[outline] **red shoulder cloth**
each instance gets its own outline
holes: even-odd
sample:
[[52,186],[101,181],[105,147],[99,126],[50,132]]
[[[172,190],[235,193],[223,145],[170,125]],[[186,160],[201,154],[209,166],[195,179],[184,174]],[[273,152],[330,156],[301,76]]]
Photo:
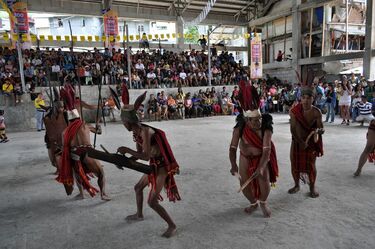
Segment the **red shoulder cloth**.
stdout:
[[[368,158],[369,162],[375,162],[375,150],[369,154]],[[375,122],[371,122],[369,128],[369,130],[373,130],[375,133]]]
[[[301,102],[291,109],[291,111],[295,117],[298,123],[309,133],[317,128],[316,121],[311,127],[308,123],[303,114],[303,110]],[[318,157],[322,156],[323,154],[323,147],[322,136],[320,135],[317,143],[314,143],[313,140],[310,140],[309,144],[309,148],[311,148],[316,152]]]
[[166,169],[167,169],[168,176],[167,181],[165,187],[167,191],[167,196],[169,200],[174,202],[177,200],[181,200],[176,183],[174,177],[174,176],[179,170],[179,166],[175,158],[171,148],[165,134],[162,130],[147,125],[141,124],[154,130],[155,132],[154,136],[155,140],[158,145],[161,154],[164,159]]
[[99,191],[91,185],[87,176],[83,169],[81,162],[72,160],[70,156],[71,148],[70,144],[74,137],[77,133],[81,126],[85,124],[83,122],[81,119],[77,119],[70,124],[66,129],[64,136],[64,148],[63,146],[61,169],[59,170],[59,174],[56,180],[61,183],[71,186],[74,184],[73,173],[73,169],[77,173],[77,177],[79,177],[83,188],[88,191],[91,196],[95,196],[95,194]]
[[[263,150],[263,142],[259,136],[246,125],[245,126],[243,130],[243,135],[245,139],[248,143],[261,150]],[[271,183],[275,183],[278,176],[278,165],[277,161],[276,150],[273,142],[271,140],[271,149],[270,160],[269,162],[271,167],[270,168],[270,181]]]

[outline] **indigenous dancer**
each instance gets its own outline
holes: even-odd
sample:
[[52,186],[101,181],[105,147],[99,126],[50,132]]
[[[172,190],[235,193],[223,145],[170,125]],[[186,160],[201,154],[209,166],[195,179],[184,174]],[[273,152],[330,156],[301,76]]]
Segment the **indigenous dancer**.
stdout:
[[370,123],[367,134],[367,142],[365,147],[359,159],[357,171],[354,174],[355,177],[360,176],[363,167],[366,162],[367,159],[375,164],[375,119],[373,119]]
[[146,125],[141,123],[136,115],[136,111],[145,98],[146,92],[137,98],[134,105],[129,105],[129,92],[124,84],[123,89],[122,99],[124,106],[121,111],[121,118],[127,130],[133,132],[133,138],[136,144],[136,151],[126,147],[119,147],[118,152],[122,154],[129,153],[135,160],[142,159],[140,160],[150,161],[150,166],[154,171],[149,175],[144,175],[135,186],[137,209],[136,214],[125,217],[129,221],[138,221],[143,220],[143,190],[147,185],[151,184],[151,190],[148,199],[148,203],[151,208],[161,216],[161,217],[169,226],[162,236],[169,238],[175,234],[176,230],[176,226],[172,219],[167,212],[158,202],[164,199],[159,195],[164,186],[167,192],[167,196],[169,200],[174,202],[181,199],[179,195],[174,175],[179,172],[179,166],[173,155],[171,148],[163,131]]
[[48,153],[51,163],[56,169],[56,176],[59,172],[61,155],[62,143],[62,134],[64,130],[67,126],[67,120],[64,114],[64,105],[63,101],[59,101],[59,97],[56,89],[54,89],[55,93],[55,99],[54,103],[52,107],[50,107],[49,111],[43,120],[44,124],[46,128],[45,140],[48,151]]
[[58,182],[63,183],[68,195],[72,194],[73,188],[73,176],[75,177],[80,193],[77,197],[84,199],[82,187],[93,197],[99,191],[91,185],[88,178],[94,173],[98,178],[98,184],[100,189],[101,199],[107,201],[111,199],[105,194],[105,181],[104,172],[102,167],[97,160],[94,159],[87,156],[87,149],[92,147],[90,140],[90,132],[97,132],[97,128],[90,127],[82,120],[80,118],[78,111],[74,105],[74,101],[75,91],[71,85],[67,84],[60,92],[61,98],[64,99],[65,104],[68,114],[69,126],[63,131],[63,145],[61,166],[58,177],[56,179]]
[[[250,206],[245,208],[245,212],[250,214],[258,208],[258,200],[265,217],[271,217],[271,212],[267,205],[267,199],[270,192],[271,185],[275,183],[278,176],[278,167],[275,147],[272,141],[273,125],[272,115],[266,114],[261,115],[259,109],[259,97],[255,88],[249,84],[242,81],[240,83],[240,93],[239,97],[242,110],[242,113],[237,116],[237,123],[233,130],[233,134],[229,150],[229,156],[232,167],[230,171],[232,175],[237,175],[239,170],[241,187],[243,193],[250,202]],[[239,145],[240,151],[239,169],[236,160],[236,153]]]
[[291,168],[292,174],[295,184],[296,185],[287,192],[293,194],[300,190],[300,178],[304,183],[308,182],[310,186],[310,197],[315,198],[319,196],[319,195],[315,188],[316,176],[317,176],[316,163],[316,157],[319,157],[323,155],[323,150],[322,135],[324,132],[322,121],[322,115],[319,109],[313,106],[312,105],[314,99],[313,96],[313,91],[309,86],[304,86],[301,91],[301,102],[294,106],[290,111],[292,140],[290,156],[291,160]]

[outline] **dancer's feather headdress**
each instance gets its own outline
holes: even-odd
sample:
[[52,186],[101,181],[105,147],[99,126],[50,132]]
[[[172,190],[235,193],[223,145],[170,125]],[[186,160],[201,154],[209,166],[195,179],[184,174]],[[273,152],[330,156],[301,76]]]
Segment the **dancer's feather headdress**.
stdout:
[[123,107],[121,109],[121,120],[124,122],[135,123],[139,122],[139,119],[137,115],[137,111],[140,106],[144,100],[145,100],[147,91],[146,91],[141,95],[138,97],[134,103],[134,105],[130,105],[129,102],[130,101],[128,88],[127,88],[126,84],[122,84],[122,94],[121,98],[123,103]]
[[78,111],[75,106],[75,92],[74,88],[71,84],[67,83],[64,87],[61,88],[60,93],[60,98],[64,101],[65,109],[67,110],[68,116],[68,120],[72,120],[75,119],[80,118],[79,112]]
[[240,92],[239,93],[239,100],[243,113],[244,117],[253,118],[262,116],[261,115],[259,108],[260,104],[260,100],[259,95],[255,87],[243,80],[242,79],[239,83]]

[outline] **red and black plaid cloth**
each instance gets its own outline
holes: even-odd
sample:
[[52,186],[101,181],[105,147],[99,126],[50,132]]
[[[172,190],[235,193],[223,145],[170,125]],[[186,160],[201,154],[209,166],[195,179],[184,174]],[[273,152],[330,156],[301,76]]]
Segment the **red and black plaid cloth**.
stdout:
[[[373,152],[369,154],[368,158],[369,162],[374,162],[375,164],[375,149]],[[375,123],[374,121],[370,123],[369,130],[373,130],[374,133],[375,131]]]
[[[270,183],[272,184],[276,183],[276,182],[278,175],[278,166],[277,161],[276,150],[274,145],[272,141],[271,142],[271,150],[270,159],[268,165],[269,172],[270,178]],[[243,130],[243,135],[245,140],[250,144],[256,148],[263,150],[263,142],[261,138],[253,131],[246,125]],[[258,167],[260,162],[261,156],[259,157],[249,158],[249,163],[248,172],[249,176],[252,176]],[[259,185],[257,179],[254,179],[251,184],[253,191],[255,197],[259,199],[260,191]]]
[[[166,169],[168,174],[165,185],[166,190],[168,199],[173,202],[181,200],[178,190],[176,182],[174,176],[179,170],[179,166],[175,158],[171,148],[166,137],[165,133],[161,130],[157,129],[153,127],[142,124],[144,126],[152,128],[155,131],[154,138],[160,150],[161,157],[163,158],[163,165]],[[149,176],[149,181],[153,189],[157,188],[156,187],[156,182],[157,174],[152,172]],[[153,162],[152,158],[149,163],[153,166],[159,166]],[[159,198],[161,200],[163,199],[160,195]],[[157,173],[157,168],[156,171]]]
[[[312,138],[308,143],[308,148],[301,147],[299,143],[292,139],[292,157],[293,157],[291,161],[292,165],[292,171],[296,173],[302,174],[304,173],[309,175],[310,182],[315,179],[313,169],[314,164],[315,166],[316,157],[319,157],[323,155],[323,147],[322,136],[320,135],[317,143],[315,143]],[[316,121],[310,126],[303,115],[303,111],[302,104],[299,103],[294,107],[291,110],[297,121],[301,126],[301,127],[307,131],[307,134],[310,134],[310,132],[315,130],[317,127]]]

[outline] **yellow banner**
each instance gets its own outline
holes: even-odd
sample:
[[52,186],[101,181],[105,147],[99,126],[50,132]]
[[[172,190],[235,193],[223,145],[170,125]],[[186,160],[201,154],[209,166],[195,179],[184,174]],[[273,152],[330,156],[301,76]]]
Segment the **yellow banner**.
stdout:
[[39,38],[40,41],[45,41],[45,36],[44,35],[40,35]]
[[70,41],[70,36],[66,35],[64,37],[65,41]]
[[48,35],[48,39],[49,41],[53,41],[53,36],[52,35]]
[[56,35],[56,40],[59,41],[61,41],[61,36],[59,34],[57,37]]
[[100,37],[99,36],[95,36],[95,41],[98,42],[100,41]]
[[80,36],[80,41],[85,41],[85,36]]

